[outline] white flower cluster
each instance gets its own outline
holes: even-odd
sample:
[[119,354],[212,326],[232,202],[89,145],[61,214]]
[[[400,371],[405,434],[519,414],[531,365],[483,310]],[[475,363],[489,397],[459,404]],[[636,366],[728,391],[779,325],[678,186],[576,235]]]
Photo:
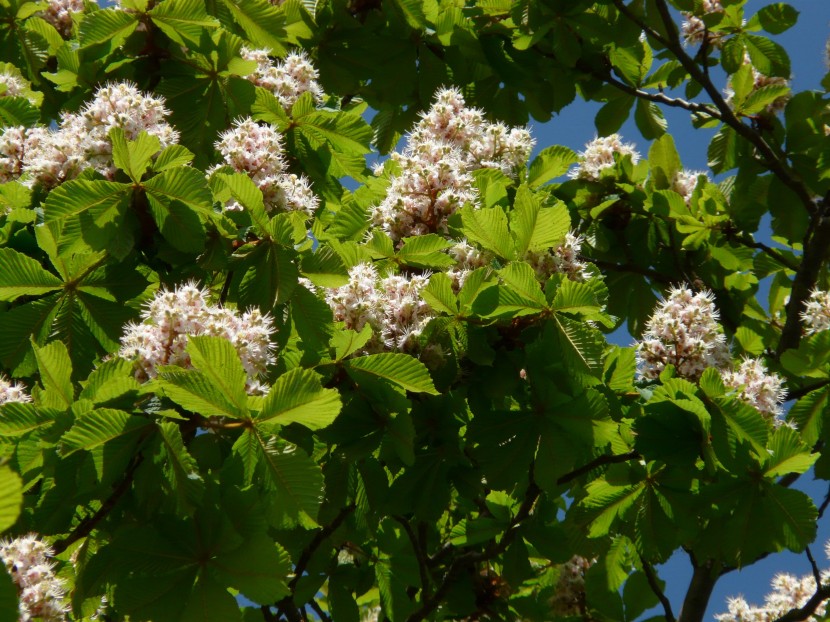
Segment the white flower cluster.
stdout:
[[551,609],[555,616],[582,616],[585,611],[585,574],[595,561],[578,556],[574,556],[567,562],[561,566],[559,578],[554,589],[555,593],[550,602]]
[[[786,573],[779,573],[771,580],[772,592],[766,595],[764,605],[760,606],[752,606],[741,596],[728,599],[728,612],[714,616],[717,622],[773,622],[791,610],[804,606],[816,591],[816,582],[812,574],[804,576],[799,578]],[[823,619],[827,612],[827,605],[824,601],[809,620],[816,620]],[[823,585],[830,580],[830,572],[824,570],[820,576]]]
[[289,53],[283,60],[276,63],[269,57],[268,50],[242,47],[239,55],[245,60],[257,62],[257,67],[255,71],[247,76],[249,81],[273,93],[280,103],[284,110],[289,111],[299,98],[306,92],[310,93],[317,104],[322,102],[324,94],[322,87],[318,84],[319,73],[304,51],[294,52]]
[[83,13],[85,7],[83,0],[49,0],[48,4],[45,10],[40,13],[44,20],[50,23],[60,34],[64,39],[68,39],[72,36],[73,22],[72,15]]
[[0,555],[18,590],[19,606],[19,622],[26,622],[37,619],[46,622],[64,621],[68,607],[64,600],[66,591],[63,581],[54,575],[54,563],[48,559],[55,553],[33,533],[13,539],[0,541]]
[[538,251],[528,251],[524,258],[534,270],[539,281],[546,282],[553,273],[561,273],[571,280],[582,282],[588,280],[591,276],[587,269],[587,264],[579,259],[584,238],[569,231],[560,245],[555,248]]
[[29,87],[27,81],[20,75],[9,68],[0,72],[0,97],[25,97]]
[[[724,35],[721,33],[714,33],[707,31],[704,21],[699,17],[687,12],[683,12],[684,21],[681,26],[681,33],[686,44],[691,45],[701,44],[704,40],[708,40],[708,45],[715,47],[721,47]],[[707,15],[715,13],[724,13],[724,8],[719,0],[702,0],[703,15]]]
[[[246,173],[262,192],[265,208],[270,212],[298,211],[306,213],[308,217],[313,217],[319,205],[319,198],[312,192],[310,182],[305,176],[299,176],[287,172],[283,154],[283,146],[281,136],[271,126],[258,124],[249,118],[237,120],[232,128],[222,133],[215,145],[227,165],[237,172]],[[234,201],[225,206],[230,210],[241,210],[242,206]]]
[[786,390],[782,387],[783,379],[775,373],[770,374],[761,360],[757,358],[745,358],[736,370],[725,370],[721,372],[724,384],[729,388],[738,392],[738,399],[754,407],[763,415],[773,418],[783,413],[781,405],[786,398]]
[[809,336],[830,329],[830,292],[815,289],[811,293],[810,297],[804,304],[805,309],[800,314],[804,327],[805,334]]
[[129,323],[121,340],[122,345],[118,356],[137,362],[136,377],[142,381],[156,377],[158,365],[175,365],[188,368],[192,365],[185,350],[190,336],[217,336],[226,339],[237,351],[248,377],[248,392],[260,392],[262,388],[257,379],[274,360],[273,347],[269,337],[275,332],[271,318],[255,308],[243,313],[208,303],[208,291],[198,288],[195,283],[187,283],[169,291],[159,290],[142,313],[143,323]]
[[605,137],[599,137],[586,144],[585,150],[580,153],[581,161],[576,167],[569,172],[569,176],[573,179],[579,179],[591,181],[598,181],[603,170],[614,166],[616,153],[619,157],[630,156],[635,165],[640,157],[633,144],[623,142],[620,134],[612,134]]
[[373,209],[372,222],[386,231],[394,241],[410,236],[447,232],[447,218],[466,203],[478,198],[473,183],[472,171],[483,168],[493,168],[514,176],[530,155],[534,141],[527,130],[522,128],[509,128],[503,124],[487,122],[480,110],[466,107],[464,99],[457,89],[442,89],[436,94],[435,101],[410,134],[405,151],[391,155],[398,168],[392,177],[385,199]]
[[704,172],[700,171],[682,170],[676,173],[671,184],[671,189],[681,195],[687,205],[689,205],[691,200],[692,195],[698,184],[700,176],[704,175],[708,181],[708,175]]
[[696,294],[684,287],[672,287],[668,296],[657,308],[647,323],[647,328],[637,346],[637,354],[640,364],[639,374],[644,378],[656,379],[668,364],[674,365],[677,375],[696,382],[707,367],[723,367],[729,363],[730,355],[722,330],[718,322],[718,312],[715,307],[713,294],[707,290]]
[[63,113],[59,127],[55,130],[39,127],[27,129],[16,127],[7,128],[0,138],[0,179],[15,178],[21,174],[29,174],[27,183],[40,184],[47,188],[54,187],[79,175],[85,168],[92,167],[111,180],[116,171],[112,158],[112,147],[108,133],[114,128],[122,128],[128,140],[135,140],[142,131],[157,137],[163,148],[178,141],[178,133],[164,120],[167,113],[163,99],[142,93],[131,83],[114,83],[98,88],[92,101],[86,104],[79,113]]
[[367,351],[389,350],[407,352],[417,349],[419,336],[433,315],[431,308],[421,297],[421,292],[428,283],[428,277],[421,275],[406,276],[400,275],[389,275],[381,279],[376,269],[368,263],[361,263],[349,269],[349,282],[341,287],[328,289],[325,293],[325,299],[332,310],[335,320],[344,322],[346,327],[358,331],[368,324],[374,332],[374,337],[366,346]]
[[19,382],[11,380],[3,374],[0,374],[0,405],[12,402],[31,402],[31,397],[26,391],[26,386]]

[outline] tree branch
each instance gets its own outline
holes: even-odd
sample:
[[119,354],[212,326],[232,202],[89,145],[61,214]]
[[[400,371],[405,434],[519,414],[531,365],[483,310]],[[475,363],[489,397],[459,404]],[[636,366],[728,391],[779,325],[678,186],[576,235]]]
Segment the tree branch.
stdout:
[[811,566],[811,569],[817,586],[820,586],[822,582],[821,579],[821,573],[815,560],[813,556],[809,546],[805,546],[805,551],[806,555]]
[[663,592],[659,585],[657,578],[651,565],[640,556],[641,563],[648,583],[651,589],[662,605],[664,610],[664,616],[667,622],[676,622],[671,606],[670,602]]
[[135,454],[122,478],[110,495],[96,512],[90,516],[82,520],[68,536],[59,540],[52,544],[55,555],[59,555],[77,541],[90,535],[95,528],[115,507],[120,499],[130,488],[136,471],[143,461],[143,454],[139,452]]
[[714,570],[712,561],[694,567],[694,571],[680,614],[678,622],[702,622],[704,618],[710,597],[720,573]]
[[813,596],[801,608],[793,609],[789,611],[772,622],[800,622],[810,619],[824,601],[830,598],[830,585],[818,586]]
[[601,466],[620,463],[635,459],[639,459],[641,457],[639,453],[634,450],[624,454],[610,455],[608,454],[600,456],[592,461],[564,475],[557,479],[557,484],[561,485],[568,483],[577,478],[588,473]]
[[772,148],[760,134],[747,125],[741,122],[727,103],[721,92],[713,83],[707,71],[703,71],[694,60],[686,53],[680,40],[678,31],[664,0],[655,0],[656,8],[670,38],[667,38],[652,28],[626,6],[622,0],[612,0],[618,11],[638,26],[648,35],[670,51],[694,80],[705,90],[720,114],[719,118],[755,147],[758,151],[766,166],[781,182],[798,196],[807,212],[811,214],[815,212],[815,206],[808,190],[796,177],[789,168],[784,155]]
[[428,570],[428,561],[417,537],[406,519],[399,516],[393,516],[392,518],[401,524],[409,539],[418,562],[421,585],[424,598],[429,598],[431,590],[431,583]]
[[749,236],[744,234],[737,234],[730,231],[723,231],[726,235],[727,239],[733,240],[747,247],[760,250],[777,262],[793,272],[797,272],[801,266],[788,258],[779,251],[763,243],[756,241]]
[[309,605],[318,617],[321,622],[332,622],[331,617],[327,615],[316,601],[313,599],[308,602]]

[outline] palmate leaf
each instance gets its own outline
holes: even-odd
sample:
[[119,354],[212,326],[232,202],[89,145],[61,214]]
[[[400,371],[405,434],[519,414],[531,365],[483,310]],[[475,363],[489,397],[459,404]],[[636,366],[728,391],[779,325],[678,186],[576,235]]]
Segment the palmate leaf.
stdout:
[[10,248],[0,248],[0,301],[12,301],[20,296],[27,295],[31,296],[45,294],[61,288],[63,283],[58,277],[43,269],[37,261],[21,253]]
[[498,207],[479,209],[465,208],[460,211],[463,233],[470,240],[493,252],[504,259],[512,259],[514,255],[514,249],[510,237],[507,218],[502,208]]
[[44,430],[53,424],[55,420],[54,416],[55,412],[50,409],[40,408],[31,403],[9,402],[0,407],[0,435],[7,438],[25,435],[37,430]]
[[284,579],[292,570],[291,559],[285,550],[264,534],[257,534],[247,540],[243,545],[232,551],[219,556],[211,563],[226,584],[238,590],[247,598],[261,605],[267,605],[278,601],[290,593]]
[[194,368],[201,372],[226,399],[233,405],[237,412],[244,413],[247,409],[247,394],[245,390],[247,376],[241,362],[239,354],[229,341],[221,337],[211,336],[193,336],[188,339],[187,350]]
[[576,371],[597,375],[602,369],[602,356],[605,345],[605,341],[600,332],[592,327],[576,320],[561,315],[557,315],[551,320],[551,324],[555,329],[565,365]]
[[781,426],[775,430],[769,444],[769,452],[763,464],[764,475],[770,478],[775,478],[792,473],[803,473],[810,469],[819,457],[819,453],[812,453],[811,446],[806,445],[799,437],[799,432],[786,426]]
[[158,138],[142,131],[135,141],[128,141],[122,128],[113,128],[110,132],[110,139],[112,143],[113,160],[116,166],[125,172],[135,183],[139,181],[149,166],[153,155],[160,151],[160,142]]
[[0,97],[0,128],[6,127],[19,126],[30,127],[36,124],[40,117],[40,112],[26,97]]
[[198,464],[185,447],[180,428],[175,422],[161,422],[159,426],[160,436],[165,456],[164,471],[167,483],[172,490],[176,503],[177,511],[182,514],[191,514],[199,502],[204,492],[204,483],[200,474]]
[[443,251],[454,244],[445,238],[434,234],[405,238],[402,246],[397,254],[398,259],[405,265],[427,269],[436,269],[445,268],[455,264],[455,260]]
[[22,487],[21,478],[6,465],[0,467],[0,532],[4,531],[10,527],[16,522],[20,512],[23,500]]
[[156,5],[149,13],[154,24],[172,40],[182,45],[198,45],[204,32],[214,29],[218,26],[218,22],[207,14],[204,1],[196,0],[164,0]]
[[355,358],[346,362],[345,367],[350,376],[358,383],[363,379],[374,378],[389,382],[411,392],[421,392],[438,395],[428,370],[424,364],[409,355],[397,353],[384,353]]
[[263,403],[261,412],[255,417],[256,425],[262,429],[270,429],[270,426],[284,426],[293,423],[298,423],[312,430],[316,430],[330,425],[339,413],[341,408],[340,396],[338,390],[322,388],[319,376],[312,371],[296,368],[284,374],[275,381]]
[[173,366],[159,368],[159,376],[162,380],[161,387],[164,394],[184,408],[207,417],[218,416],[224,416],[236,419],[247,418],[247,409],[241,410],[202,372],[194,370],[186,370]]
[[79,29],[79,40],[82,48],[106,43],[110,51],[119,47],[130,34],[135,30],[139,23],[137,14],[115,8],[106,9],[85,14]]
[[78,451],[90,451],[115,440],[133,434],[144,428],[149,428],[152,424],[148,419],[132,415],[123,411],[106,408],[100,408],[89,412],[78,418],[72,427],[61,439],[61,452],[62,456],[68,456]]
[[588,495],[579,504],[586,512],[590,522],[589,537],[594,538],[605,536],[609,533],[616,522],[626,520],[632,510],[645,489],[644,481],[633,484],[613,484],[603,479],[598,479],[587,486]]
[[269,236],[269,219],[265,210],[262,192],[254,183],[250,177],[242,172],[231,175],[227,174],[219,174],[219,176],[237,202],[242,205],[250,216],[258,235]]
[[577,154],[567,147],[557,145],[543,149],[531,163],[528,172],[527,184],[531,187],[536,187],[565,174],[574,163],[578,162],[579,158]]
[[570,228],[571,224],[570,216],[565,205],[561,203],[549,208],[543,208],[540,199],[532,194],[526,185],[521,185],[517,192],[513,210],[510,214],[510,228],[516,247],[516,256],[522,259],[528,251],[537,251],[555,246],[562,241]]
[[283,12],[265,0],[224,0],[223,4],[227,7],[234,20],[245,33],[247,39],[258,48],[268,48],[273,55],[282,56],[286,53],[285,42],[285,17]]
[[802,438],[803,442],[809,446],[813,446],[819,438],[824,427],[824,420],[830,412],[830,386],[819,390],[811,392],[799,399],[790,410],[787,416],[788,420],[795,422]]
[[146,182],[144,185],[152,215],[165,239],[175,248],[183,252],[194,253],[204,248],[205,238],[204,218],[212,215],[212,197],[203,174],[194,168],[181,167],[168,170]]
[[58,304],[61,299],[60,295],[55,294],[14,308],[2,314],[3,328],[0,332],[0,359],[5,367],[11,369],[15,375],[22,369],[28,373],[33,372],[35,367],[31,351],[30,337],[34,336],[37,342],[44,342],[51,331],[52,322],[59,309]]
[[341,257],[329,246],[321,246],[315,251],[302,255],[301,270],[302,274],[318,286],[330,288],[345,285],[348,281],[348,271]]
[[257,306],[264,312],[270,312],[274,305],[286,302],[291,296],[297,285],[299,271],[294,261],[296,251],[270,241],[263,240],[251,251],[246,255],[240,268],[234,273],[238,304],[243,307]]
[[320,467],[300,449],[262,431],[254,427],[245,431],[234,444],[233,451],[242,464],[248,484],[256,481],[268,494],[270,521],[276,527],[285,527],[316,520],[324,492],[322,472]]
[[74,391],[71,379],[72,373],[72,364],[66,347],[61,341],[54,341],[43,347],[33,346],[41,381],[46,392],[41,396],[42,405],[66,409],[70,407],[74,401]]

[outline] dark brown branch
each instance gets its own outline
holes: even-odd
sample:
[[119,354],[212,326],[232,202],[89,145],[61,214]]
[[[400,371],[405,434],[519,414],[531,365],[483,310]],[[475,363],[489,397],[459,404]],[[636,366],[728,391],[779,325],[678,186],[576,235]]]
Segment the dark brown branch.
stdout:
[[658,581],[653,569],[650,564],[640,557],[646,579],[652,591],[660,602],[664,610],[664,616],[667,622],[676,622],[671,606],[670,602],[663,592],[659,585]]
[[679,617],[679,622],[702,622],[714,587],[721,572],[714,571],[711,560],[703,565],[696,565],[693,574]]
[[601,466],[615,464],[625,462],[631,460],[640,458],[640,454],[634,450],[624,454],[610,455],[603,455],[584,465],[564,475],[557,479],[557,484],[562,485],[570,482],[579,477],[588,473]]
[[756,241],[747,235],[741,234],[733,234],[729,231],[725,231],[727,238],[735,241],[747,247],[758,249],[786,268],[794,272],[799,270],[799,264],[792,261],[776,249],[774,249],[763,243]]
[[354,511],[357,506],[353,503],[341,509],[332,521],[320,529],[301,553],[294,570],[294,576],[288,585],[291,595],[287,596],[277,603],[277,619],[283,615],[291,621],[300,619],[298,610],[293,598],[293,594],[297,586],[313,556],[320,547],[342,524],[349,515]]
[[818,587],[822,584],[821,573],[815,560],[813,556],[809,546],[805,546],[805,552],[811,567],[812,573]]
[[418,563],[423,598],[428,600],[431,590],[431,583],[428,570],[428,561],[425,555],[419,540],[416,536],[409,523],[405,518],[398,516],[391,517],[401,524],[409,539]]
[[800,315],[804,308],[804,303],[809,297],[816,284],[821,266],[826,258],[830,244],[830,194],[820,202],[819,210],[814,216],[805,238],[803,256],[800,267],[796,274],[792,284],[790,299],[786,306],[786,320],[776,352],[778,356],[788,349],[797,348],[800,342],[802,328],[800,319]]
[[615,7],[626,17],[637,25],[649,36],[665,47],[674,55],[691,77],[705,90],[720,114],[719,118],[755,147],[767,167],[781,182],[798,196],[805,209],[811,214],[815,212],[815,206],[808,190],[789,169],[784,155],[772,148],[760,134],[741,121],[727,103],[719,89],[714,85],[707,71],[702,70],[691,56],[687,54],[679,37],[678,31],[664,0],[655,0],[655,4],[668,34],[668,39],[653,29],[627,7],[622,0],[613,0]]
[[[609,74],[605,75],[591,71],[592,75],[621,91],[637,98],[665,105],[671,107],[680,108],[696,114],[705,114],[719,120],[722,120],[720,113],[714,108],[707,104],[692,102],[679,98],[673,98],[668,96],[661,92],[654,93],[635,88],[621,81],[616,79]],[[581,64],[577,68],[585,69]]]
[[90,516],[82,520],[68,536],[53,543],[52,547],[57,556],[77,541],[90,535],[95,528],[115,507],[120,499],[130,488],[136,471],[143,461],[143,456],[140,452],[135,454],[119,483],[97,511]]
[[308,604],[322,622],[332,622],[331,617],[327,615],[316,601],[313,599],[308,602]]
[[818,509],[817,520],[822,518],[827,508],[830,503],[830,487],[828,487],[828,491],[825,495],[825,497],[822,503]]
[[787,400],[795,399],[797,400],[815,390],[820,389],[830,384],[830,379],[826,379],[809,385],[802,386],[801,388],[794,390],[788,390],[787,395]]

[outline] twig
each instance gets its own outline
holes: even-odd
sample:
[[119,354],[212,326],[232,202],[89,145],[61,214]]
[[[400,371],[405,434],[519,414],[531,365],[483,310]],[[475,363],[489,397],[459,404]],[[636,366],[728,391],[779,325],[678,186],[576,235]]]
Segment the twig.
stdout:
[[821,505],[818,509],[817,520],[822,518],[827,508],[830,503],[830,485],[823,501]]
[[431,583],[428,571],[428,561],[424,554],[422,547],[420,545],[419,540],[406,519],[400,516],[392,516],[392,518],[401,524],[409,539],[418,563],[422,591],[424,599],[428,599],[431,591]]
[[90,535],[95,528],[114,508],[120,499],[130,488],[137,469],[143,461],[143,454],[139,452],[135,454],[131,462],[117,486],[94,514],[82,520],[68,536],[57,541],[52,545],[55,555],[59,555],[75,542]]
[[813,575],[817,586],[820,586],[822,583],[821,577],[821,573],[815,560],[813,556],[809,546],[805,546],[805,552],[807,557],[810,563]]
[[293,594],[309,563],[314,554],[327,538],[333,534],[357,506],[353,503],[341,509],[337,516],[329,523],[320,529],[301,553],[294,570],[294,576],[288,584],[291,594],[276,603],[277,611],[277,618],[284,614],[290,621],[299,620],[297,607],[293,599]]
[[725,231],[727,238],[735,241],[747,247],[758,249],[769,256],[777,262],[793,272],[797,272],[801,266],[788,258],[776,249],[774,249],[763,243],[754,240],[750,237],[746,235],[733,234],[729,231]]
[[807,385],[795,390],[788,390],[787,395],[787,399],[799,399],[804,396],[815,390],[820,389],[830,384],[830,379],[825,379],[809,385]]
[[322,609],[315,599],[313,599],[308,602],[308,604],[319,618],[320,618],[321,622],[332,622],[332,620]]
[[641,563],[648,583],[651,589],[662,605],[664,610],[664,616],[667,622],[675,622],[676,620],[672,611],[670,602],[658,584],[657,578],[652,567],[645,559],[640,556]]
[[631,451],[624,454],[610,455],[603,455],[584,465],[564,475],[557,479],[557,484],[561,485],[568,483],[577,478],[601,466],[620,463],[640,458],[640,454],[635,451]]

